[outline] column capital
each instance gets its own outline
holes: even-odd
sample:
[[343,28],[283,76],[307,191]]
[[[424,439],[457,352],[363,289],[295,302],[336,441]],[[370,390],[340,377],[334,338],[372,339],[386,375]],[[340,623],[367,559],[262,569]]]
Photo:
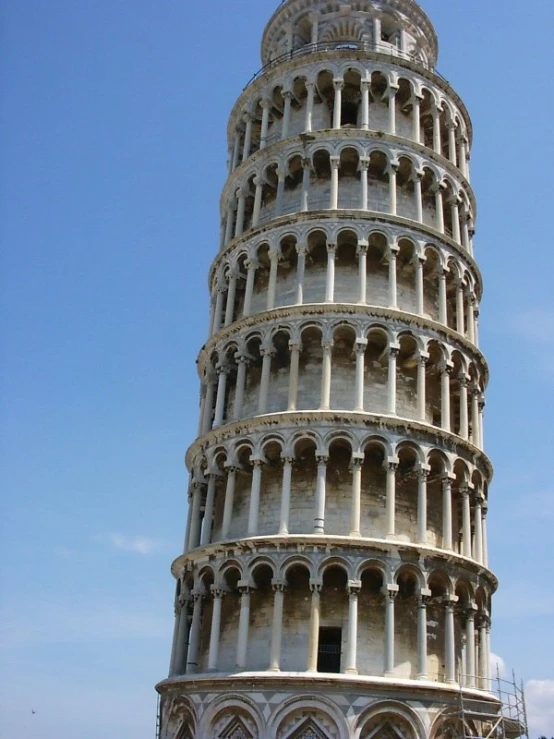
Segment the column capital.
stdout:
[[310,169],[311,171],[312,165],[312,161],[309,157],[305,157],[303,158],[302,159],[302,167],[305,169]]
[[361,580],[349,580],[347,584],[347,594],[357,596],[361,589],[362,584]]
[[263,97],[259,104],[261,108],[264,109],[268,109],[272,107],[273,105],[273,101],[269,98],[267,97]]
[[330,156],[330,163],[331,169],[335,169],[338,170],[340,165],[340,156]]
[[447,486],[451,487],[451,486],[453,482],[456,478],[454,474],[450,473],[444,473],[440,479],[443,486]]
[[230,370],[230,368],[227,362],[219,362],[216,367],[216,371],[217,375],[223,375],[221,374],[227,375]]
[[221,586],[214,584],[213,583],[210,587],[210,591],[212,595],[213,598],[222,598],[226,592]]
[[426,365],[428,362],[430,357],[429,353],[424,351],[420,351],[418,355],[419,360],[420,364]]
[[258,456],[254,457],[250,457],[250,463],[251,463],[253,467],[260,466],[264,465],[263,464],[267,463],[267,460],[262,456]]
[[361,171],[367,171],[369,167],[370,162],[370,158],[368,157],[361,157],[360,156],[358,169]]
[[321,592],[323,585],[322,581],[311,578],[310,577],[309,584],[310,588],[312,592],[312,594],[315,593],[319,594]]
[[429,475],[431,471],[431,469],[430,465],[422,463],[420,463],[417,469],[417,474],[419,478],[421,478],[426,479]]
[[276,352],[276,351],[275,347],[271,346],[260,347],[260,355],[264,358],[267,356],[271,357],[275,356]]
[[365,459],[365,455],[362,453],[354,452],[351,457],[350,464],[351,467],[362,467]]
[[459,599],[458,596],[451,594],[447,594],[443,596],[442,601],[446,609],[447,608],[454,608],[454,607],[457,603]]
[[369,242],[365,239],[360,239],[358,240],[357,249],[357,253],[358,255],[362,254],[366,254],[369,247]]
[[272,579],[271,583],[272,587],[275,593],[279,592],[284,593],[286,589],[287,585],[286,581],[278,579]]
[[399,461],[398,457],[394,456],[395,457],[389,457],[384,461],[383,466],[388,470],[392,471],[396,471],[397,470],[399,465]]
[[383,587],[383,592],[386,596],[392,600],[395,599],[399,592],[399,588],[398,584],[394,583],[395,584],[388,584]]
[[289,347],[290,351],[301,351],[302,347],[302,344],[300,340],[290,340],[289,343]]
[[342,78],[333,78],[333,85],[335,90],[342,90],[344,87],[344,79]]
[[400,346],[392,344],[389,347],[389,356],[395,357],[396,358],[399,354],[400,350]]
[[271,247],[268,252],[268,254],[270,261],[272,261],[276,260],[277,262],[282,258],[282,254],[280,248],[276,247]]
[[427,605],[432,597],[432,592],[429,588],[425,588],[421,587],[419,593],[419,597],[421,605]]
[[332,350],[333,346],[333,341],[331,340],[324,340],[326,341],[322,341],[322,348],[325,352],[329,352]]
[[331,254],[336,255],[337,245],[335,242],[327,242],[327,243],[326,247],[328,255],[332,255]]
[[362,354],[364,353],[366,349],[368,344],[368,340],[364,338],[356,338],[354,345],[355,352],[358,354]]
[[470,603],[465,605],[462,612],[466,619],[467,620],[473,620],[476,618],[478,610],[476,603]]
[[293,465],[295,461],[295,457],[293,455],[289,454],[281,454],[280,458],[283,463],[284,464],[288,464]]
[[316,454],[315,457],[318,465],[324,465],[326,466],[329,460],[329,456],[324,454]]

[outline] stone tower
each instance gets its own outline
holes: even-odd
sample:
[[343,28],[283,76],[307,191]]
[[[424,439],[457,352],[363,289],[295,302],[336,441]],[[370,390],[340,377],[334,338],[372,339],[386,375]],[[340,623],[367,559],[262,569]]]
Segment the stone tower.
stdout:
[[228,125],[229,169],[221,200],[221,242],[210,272],[211,315],[209,336],[198,357],[202,393],[198,436],[186,454],[190,483],[185,548],[171,568],[177,581],[175,630],[169,678],[156,686],[161,696],[159,736],[163,739],[396,739],[485,736],[501,705],[489,691],[490,601],[498,583],[488,567],[485,519],[492,466],[483,451],[483,406],[489,369],[479,348],[477,322],[482,281],[473,253],[475,199],[469,180],[470,120],[461,98],[435,70],[438,43],[432,24],[415,0],[284,0],[272,16],[262,38],[262,69],[236,100]]

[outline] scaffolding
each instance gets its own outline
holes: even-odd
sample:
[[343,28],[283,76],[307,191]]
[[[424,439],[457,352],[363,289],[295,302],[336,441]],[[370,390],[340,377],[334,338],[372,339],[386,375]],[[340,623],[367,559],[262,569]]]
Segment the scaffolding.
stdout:
[[[460,688],[456,735],[461,739],[529,739],[526,707],[523,681],[518,685],[513,671],[511,680],[501,678],[498,665],[496,678],[485,679],[478,677],[465,676],[460,682]],[[470,684],[480,685],[479,690],[467,690]],[[478,694],[484,690],[482,697]]]

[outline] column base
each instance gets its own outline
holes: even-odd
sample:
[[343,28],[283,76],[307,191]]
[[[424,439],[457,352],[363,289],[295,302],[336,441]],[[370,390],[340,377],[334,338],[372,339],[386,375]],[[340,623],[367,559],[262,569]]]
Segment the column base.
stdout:
[[278,667],[272,666],[267,669],[267,672],[277,673],[281,672],[280,667]]
[[359,674],[357,668],[346,668],[345,670],[345,674],[353,675],[357,675]]
[[359,531],[353,531],[348,535],[352,538],[361,538],[361,532]]

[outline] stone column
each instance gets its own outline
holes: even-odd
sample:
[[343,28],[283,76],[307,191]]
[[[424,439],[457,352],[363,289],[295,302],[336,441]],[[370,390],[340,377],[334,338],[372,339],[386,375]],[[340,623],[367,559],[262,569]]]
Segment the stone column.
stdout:
[[198,547],[200,543],[201,519],[201,509],[203,490],[204,486],[201,481],[194,481],[192,486],[193,490],[192,504],[191,525],[189,537],[189,551]]
[[218,381],[218,385],[216,402],[215,415],[213,423],[214,428],[222,425],[225,407],[225,403],[227,380],[227,375],[229,371],[229,366],[223,362],[217,366]]
[[299,373],[299,365],[301,346],[300,341],[289,341],[290,357],[290,374],[289,378],[288,411],[295,411],[297,406],[298,385]]
[[463,556],[470,558],[472,554],[471,549],[471,524],[470,501],[468,488],[464,488],[460,490],[462,502],[462,552]]
[[244,399],[244,394],[246,378],[246,371],[248,363],[248,357],[244,354],[238,352],[234,355],[237,362],[237,375],[235,389],[235,394],[233,416],[234,420],[238,420],[241,418]]
[[389,134],[395,136],[396,134],[396,110],[395,103],[396,95],[398,91],[398,86],[389,85],[388,104],[389,132]]
[[243,149],[242,161],[244,161],[249,157],[251,148],[252,128],[253,119],[251,114],[248,112],[244,114],[243,119],[246,125]]
[[440,124],[440,110],[434,105],[432,110],[433,120],[433,148],[436,154],[442,155],[442,146]]
[[471,343],[475,344],[475,315],[474,315],[476,300],[475,296],[468,291],[466,297],[468,309],[467,330],[467,338]]
[[283,140],[289,137],[290,120],[291,110],[292,92],[289,90],[284,90],[282,94],[284,102],[284,106],[282,122],[282,128],[281,139]]
[[192,674],[196,672],[198,668],[199,651],[202,620],[202,605],[203,595],[193,590],[191,594],[194,602],[192,620],[189,635],[189,646],[187,654],[186,674]]
[[214,505],[217,482],[218,477],[220,477],[219,473],[210,472],[208,475],[208,485],[205,508],[204,523],[202,531],[201,546],[205,546],[211,543],[211,533],[214,511]]
[[448,144],[449,142],[448,153],[449,160],[455,167],[457,163],[456,152],[456,126],[455,122],[451,120],[447,122],[448,134]]
[[311,161],[307,158],[302,159],[303,173],[301,196],[301,212],[307,212],[309,208],[310,176],[311,176]]
[[446,682],[453,685],[456,681],[455,669],[456,665],[455,648],[454,608],[455,603],[458,600],[456,596],[446,596],[445,603],[445,672]]
[[323,341],[322,344],[323,353],[322,368],[322,378],[321,391],[320,406],[319,410],[329,410],[330,408],[331,371],[331,360],[332,342],[328,341]]
[[220,635],[221,617],[222,599],[224,592],[222,589],[212,584],[211,589],[213,598],[212,617],[209,646],[208,667],[208,671],[217,671],[218,666]]
[[453,476],[447,474],[442,479],[442,492],[443,514],[443,537],[442,548],[446,550],[453,550],[452,531],[452,482]]
[[387,410],[389,414],[396,415],[396,388],[397,358],[399,351],[399,346],[391,346],[389,349],[388,376],[388,406]]
[[475,638],[475,618],[477,609],[474,604],[469,604],[465,612],[466,622],[465,634],[466,636],[466,686],[472,688],[476,688],[476,661]]
[[202,425],[202,434],[206,434],[210,430],[212,425],[213,403],[213,399],[215,388],[215,379],[213,375],[208,374],[206,381],[206,394],[204,402],[204,409]]
[[306,81],[307,97],[306,108],[305,131],[308,133],[312,131],[312,121],[314,104],[315,92],[315,83],[311,81]]
[[281,493],[281,509],[280,516],[279,535],[286,536],[289,532],[290,499],[292,476],[292,466],[295,459],[291,456],[282,456],[283,464],[282,484]]
[[303,293],[305,274],[305,264],[307,252],[307,247],[304,245],[297,245],[297,277],[296,300],[297,305],[303,305]]
[[243,232],[244,228],[245,208],[246,202],[247,192],[245,188],[240,188],[236,191],[237,205],[237,215],[235,225],[235,230],[234,235],[236,239],[241,236]]
[[284,594],[286,585],[283,581],[273,580],[272,585],[274,592],[273,617],[270,652],[270,661],[269,670],[276,672],[280,671],[281,648],[282,638],[282,626],[283,616]]
[[217,286],[217,295],[211,334],[215,334],[221,327],[222,318],[223,312],[223,307],[225,288],[222,286]]
[[444,218],[443,201],[443,197],[441,185],[437,183],[433,188],[433,191],[435,195],[436,226],[436,230],[440,233],[445,234]]
[[260,145],[260,150],[266,147],[267,143],[268,130],[269,126],[269,122],[270,110],[272,106],[272,101],[268,99],[263,99],[260,104],[262,108],[262,120],[261,124]]
[[460,225],[459,220],[459,212],[458,197],[453,197],[450,204],[451,206],[452,230],[452,236],[453,240],[457,243],[461,245]]
[[423,172],[420,170],[416,170],[413,174],[412,179],[414,186],[415,207],[416,211],[416,219],[419,223],[423,223],[423,210],[422,187],[422,182]]
[[177,631],[174,644],[175,652],[171,670],[172,675],[182,675],[186,673],[187,653],[186,637],[189,624],[189,620],[187,612],[188,599],[181,597],[179,600],[179,611],[176,610],[177,624]]
[[469,420],[468,397],[468,378],[465,374],[461,374],[458,379],[459,383],[460,405],[460,427],[459,434],[463,439],[468,440],[469,438]]
[[256,536],[258,533],[258,527],[260,496],[262,477],[262,466],[265,461],[261,458],[252,458],[251,462],[253,466],[251,488],[247,536]]
[[488,615],[480,613],[478,619],[479,647],[479,669],[478,669],[481,687],[486,690],[490,689],[488,667],[489,662],[487,630],[488,626]]
[[243,309],[243,317],[248,317],[251,313],[251,306],[254,286],[256,269],[259,265],[255,259],[248,259],[245,263],[247,270],[247,276]]
[[399,246],[395,244],[388,247],[388,258],[389,268],[388,272],[389,294],[389,307],[393,309],[397,309],[397,255],[399,251]]
[[318,11],[310,13],[309,18],[312,25],[311,30],[311,45],[317,45],[319,38],[319,23],[320,15]]
[[369,116],[370,94],[370,80],[362,80],[361,83],[362,109],[362,121],[361,126],[363,130],[369,130]]
[[183,548],[183,553],[188,553],[189,549],[191,524],[192,518],[192,495],[190,491],[190,485],[189,487],[189,491],[187,495],[187,519],[185,531],[185,536]]
[[269,249],[270,270],[267,293],[267,299],[266,310],[272,310],[275,306],[277,280],[278,264],[280,256],[280,252],[276,249]]
[[280,217],[283,213],[283,203],[285,187],[285,181],[287,173],[286,169],[279,167],[276,172],[278,179],[276,196],[275,207],[275,217]]
[[485,402],[484,398],[481,393],[479,400],[478,406],[479,412],[479,435],[480,443],[482,450],[484,447],[484,416]]
[[456,286],[456,320],[457,332],[463,336],[465,333],[465,326],[464,303],[464,290],[463,285],[461,281],[457,281]]
[[396,472],[398,468],[398,460],[395,458],[389,458],[386,468],[387,475],[386,480],[386,537],[394,538],[396,533],[395,530],[396,492]]
[[228,277],[229,284],[228,285],[227,297],[225,313],[224,324],[226,326],[230,325],[233,321],[235,304],[237,280],[237,273],[233,270]]
[[389,177],[389,214],[396,216],[397,214],[397,174],[398,164],[390,162],[387,168],[387,172]]
[[480,429],[479,406],[479,399],[480,393],[479,388],[474,386],[471,390],[471,406],[472,428],[472,443],[479,448],[481,447],[481,442],[479,433]]
[[329,242],[327,245],[327,253],[328,257],[327,262],[326,287],[326,293],[325,302],[330,303],[334,303],[335,275],[335,265],[337,244]]
[[350,537],[355,538],[361,538],[361,533],[360,525],[361,519],[361,491],[362,469],[364,461],[364,455],[360,453],[352,453],[351,468],[353,478],[352,483],[351,517],[350,526]]
[[475,494],[474,503],[474,548],[473,557],[478,564],[483,564],[483,544],[482,521],[482,496],[480,492]]
[[252,227],[254,228],[258,226],[260,221],[260,217],[262,204],[263,186],[264,181],[262,177],[258,175],[253,180],[255,187],[255,194],[253,210],[252,221]]
[[439,322],[445,326],[449,325],[448,324],[447,302],[446,279],[446,274],[448,270],[440,268],[439,275]]
[[359,304],[365,305],[367,302],[367,257],[368,245],[367,241],[359,240],[357,251],[358,257],[359,287]]
[[338,78],[333,80],[333,84],[335,92],[334,102],[333,117],[333,129],[341,129],[342,97],[342,91],[344,87],[344,80]]
[[238,584],[238,588],[241,595],[240,604],[240,610],[238,630],[238,636],[236,662],[236,667],[242,670],[246,669],[247,657],[248,638],[250,614],[250,595],[251,589],[247,580],[239,580]]
[[350,674],[358,674],[357,663],[357,644],[358,622],[358,597],[361,587],[361,581],[357,580],[350,580],[347,586],[347,590],[349,598],[347,633],[346,656],[345,673]]
[[234,138],[234,144],[232,156],[231,161],[230,174],[238,165],[240,154],[240,142],[241,138],[240,133],[237,129]]
[[319,637],[320,609],[320,593],[322,584],[318,582],[310,581],[310,585],[312,593],[311,600],[310,624],[309,631],[308,654],[307,672],[317,672]]
[[398,593],[398,585],[388,585],[385,590],[386,605],[385,616],[385,660],[384,671],[385,677],[392,677],[394,673],[395,651],[395,640],[394,636],[395,632],[395,599]]
[[444,362],[440,367],[441,375],[441,428],[446,431],[450,432],[451,428],[450,393],[450,374],[452,370],[452,366],[451,363]]
[[221,539],[226,540],[229,535],[229,531],[232,519],[232,515],[234,502],[234,498],[236,479],[236,475],[238,471],[238,467],[230,465],[227,468],[227,478],[225,495]]
[[355,397],[354,410],[358,412],[363,412],[364,408],[364,384],[365,362],[365,353],[368,343],[367,339],[356,339],[354,347],[356,356],[356,370],[355,393]]
[[330,156],[331,178],[330,203],[329,208],[332,210],[338,210],[339,177],[340,157],[336,156]]
[[421,106],[421,102],[422,98],[418,95],[414,93],[412,97],[412,138],[417,144],[421,144],[421,124],[420,120]]
[[427,481],[430,470],[429,465],[420,464],[417,474],[418,476],[418,488],[417,511],[417,543],[425,546],[427,537]]
[[418,601],[417,632],[417,647],[418,651],[417,662],[418,662],[417,677],[420,680],[428,680],[428,657],[427,634],[427,605],[431,597],[431,590],[427,589],[421,588]]
[[233,237],[234,230],[233,229],[234,224],[235,208],[236,203],[235,203],[234,199],[231,199],[227,208],[225,229],[224,238],[224,244],[229,243]]
[[368,157],[361,157],[359,161],[360,181],[361,188],[360,195],[360,209],[364,211],[368,211],[368,170],[370,161]]
[[424,423],[427,421],[426,414],[426,368],[429,357],[429,353],[420,351],[417,373],[417,406],[418,420]]
[[484,500],[482,506],[482,565],[488,568],[488,547],[487,526],[486,519],[488,511],[488,504],[486,500]]
[[416,299],[416,313],[421,316],[424,315],[424,292],[423,269],[423,265],[425,261],[425,257],[421,257],[416,255],[414,259],[415,273]]
[[316,497],[315,504],[314,534],[324,534],[325,518],[326,484],[326,472],[328,457],[323,455],[316,455],[317,465]]
[[262,369],[260,383],[260,390],[258,408],[258,415],[264,415],[267,411],[267,404],[269,392],[269,388],[271,369],[271,362],[276,350],[272,347],[266,347],[261,349],[260,353],[263,358],[262,363]]

